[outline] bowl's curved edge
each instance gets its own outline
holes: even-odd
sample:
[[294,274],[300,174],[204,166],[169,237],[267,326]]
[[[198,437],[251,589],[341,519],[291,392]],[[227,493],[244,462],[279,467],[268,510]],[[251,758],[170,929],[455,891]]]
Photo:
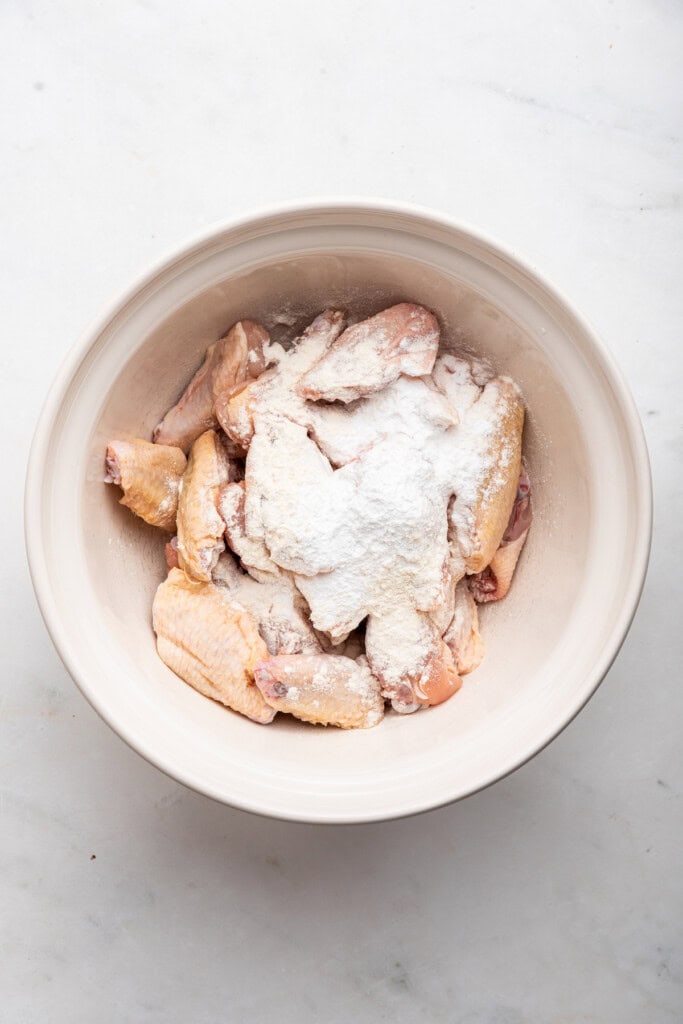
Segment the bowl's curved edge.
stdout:
[[363,197],[324,197],[313,200],[297,200],[269,206],[208,227],[161,259],[139,277],[91,323],[65,357],[46,396],[33,436],[27,466],[24,503],[24,534],[29,570],[41,615],[61,661],[95,711],[112,728],[108,713],[90,687],[64,637],[60,636],[60,612],[50,592],[40,520],[42,482],[47,441],[72,378],[99,335],[143,289],[222,234],[287,216],[303,216],[313,213],[386,213],[468,236],[529,277],[546,295],[574,320],[590,342],[617,397],[628,431],[629,448],[633,455],[639,505],[635,518],[635,543],[631,584],[620,614],[595,668],[587,691],[566,720],[476,788],[417,806],[401,807],[387,813],[368,812],[351,816],[332,814],[325,817],[279,806],[255,806],[252,801],[226,800],[225,796],[167,763],[154,752],[146,748],[117,725],[114,730],[137,753],[171,777],[199,793],[249,813],[308,824],[357,824],[393,820],[445,807],[485,789],[518,770],[554,740],[576,717],[600,685],[618,654],[633,621],[645,582],[651,545],[653,509],[651,468],[643,427],[632,395],[618,364],[598,334],[564,294],[531,263],[475,227],[417,205]]

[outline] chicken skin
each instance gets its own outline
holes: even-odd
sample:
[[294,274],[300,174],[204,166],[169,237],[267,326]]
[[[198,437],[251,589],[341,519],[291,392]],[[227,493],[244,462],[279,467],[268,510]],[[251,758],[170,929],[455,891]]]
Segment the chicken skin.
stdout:
[[202,583],[190,579],[180,569],[172,569],[166,581],[159,586],[153,604],[153,622],[159,656],[173,672],[203,694],[262,724],[271,723],[276,711],[267,704],[254,682],[254,666],[268,656],[268,652],[252,616],[212,583]]
[[394,614],[385,613],[380,616],[372,615],[368,618],[365,641],[367,658],[371,668],[382,684],[382,695],[393,702],[397,711],[413,710],[417,706],[437,705],[450,698],[462,685],[450,651],[429,616],[414,610],[397,608]]
[[469,587],[476,601],[480,603],[485,603],[500,600],[507,595],[521,551],[525,543],[532,520],[531,489],[526,467],[523,462],[520,474],[517,493],[510,518],[500,545],[487,568],[470,578]]
[[484,656],[484,646],[479,631],[477,606],[469,589],[467,580],[463,579],[455,586],[453,616],[442,638],[451,650],[459,675],[468,674],[478,667]]
[[412,303],[401,303],[351,327],[347,328],[302,378],[297,389],[300,395],[310,400],[340,401],[346,403],[380,390],[403,374],[412,377],[421,377],[431,373],[437,353],[439,338],[439,327],[435,316],[423,307]]
[[519,390],[510,378],[497,377],[485,385],[478,400],[468,408],[458,429],[461,446],[468,451],[468,472],[453,480],[455,499],[449,508],[450,542],[454,562],[459,562],[468,574],[480,573],[491,561],[500,544],[512,511],[520,472],[524,407]]
[[170,532],[175,532],[180,482],[186,467],[186,457],[179,448],[163,445],[155,445],[139,438],[129,441],[119,440],[111,441],[106,450],[106,471],[105,482],[117,485],[124,491],[120,502],[149,524]]
[[360,657],[355,661],[347,657],[327,654],[311,655],[287,655],[272,657],[258,663],[255,668],[255,681],[265,700],[275,710],[285,712],[307,722],[325,725],[334,725],[344,729],[373,727],[383,719],[384,705],[378,680],[374,678],[364,657]]
[[209,346],[202,364],[195,374],[176,405],[169,410],[153,432],[154,443],[178,446],[187,454],[194,441],[204,432],[217,427],[225,415],[231,389],[242,381],[257,377],[265,367],[264,346],[269,340],[268,332],[258,323],[247,320],[236,323],[225,337]]
[[297,392],[298,382],[311,366],[319,360],[333,343],[343,329],[344,321],[342,312],[327,309],[317,317],[294,342],[290,349],[276,352],[277,346],[273,346],[269,357],[277,364],[261,375],[258,380],[236,385],[230,393],[221,421],[223,428],[231,439],[245,450],[249,447],[255,430],[257,417],[268,414],[287,417],[295,422],[304,423],[306,419],[306,402]]
[[224,541],[225,524],[218,511],[217,506],[220,490],[230,480],[230,463],[224,448],[214,430],[210,430],[199,436],[193,444],[186,470],[181,483],[177,520],[177,545],[179,565],[193,578],[207,582],[211,581],[211,572],[225,546]]

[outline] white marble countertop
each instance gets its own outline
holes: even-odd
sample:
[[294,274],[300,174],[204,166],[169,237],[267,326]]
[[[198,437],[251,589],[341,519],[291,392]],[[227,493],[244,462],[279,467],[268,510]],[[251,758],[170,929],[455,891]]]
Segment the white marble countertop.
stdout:
[[[597,0],[582,4],[447,2],[306,3],[128,0],[107,4],[7,0],[0,10],[2,273],[3,492],[0,888],[0,1021],[10,1024],[118,1021],[167,1024],[278,1020],[284,1024],[440,1021],[470,1024],[679,1022],[683,1017],[681,822],[681,517],[682,127],[680,107],[683,10],[674,0]],[[22,479],[33,426],[48,384],[69,345],[104,304],[152,261],[208,223],[277,199],[337,193],[386,196],[426,204],[479,226],[536,263],[584,310],[617,356],[633,388],[650,443],[656,490],[656,528],[651,569],[640,609],[621,655],[596,697],[559,739],[517,774],[466,802],[410,820],[365,827],[317,828],[264,820],[222,807],[175,784],[127,748],[88,707],[57,659],[38,613],[28,578],[21,534]]]

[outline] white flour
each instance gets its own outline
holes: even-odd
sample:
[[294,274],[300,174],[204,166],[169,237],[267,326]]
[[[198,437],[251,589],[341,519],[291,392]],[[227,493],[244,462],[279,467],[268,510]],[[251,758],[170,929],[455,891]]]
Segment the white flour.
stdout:
[[385,435],[403,434],[408,437],[419,436],[424,433],[425,422],[435,427],[445,428],[457,425],[459,418],[449,403],[428,379],[416,379],[402,376],[382,390],[347,405],[306,403],[298,422],[307,427],[320,448],[337,468],[357,458]]
[[306,616],[304,603],[289,574],[283,573],[275,579],[258,582],[242,572],[231,554],[223,553],[213,571],[213,582],[223,589],[233,602],[237,602],[256,619],[260,633],[271,655],[280,654],[319,653],[322,649]]
[[299,421],[304,415],[307,403],[296,391],[296,386],[300,379],[318,360],[343,330],[344,318],[341,312],[328,310],[318,316],[306,330],[294,346],[286,350],[276,342],[265,347],[264,354],[267,364],[272,368],[254,387],[254,413],[266,412],[270,415],[282,415]]
[[501,423],[509,402],[511,382],[497,377],[482,388],[491,375],[482,364],[471,365],[448,354],[437,359],[433,380],[400,378],[382,391],[344,407],[304,402],[296,392],[296,383],[311,361],[313,350],[329,345],[313,330],[313,339],[277,356],[277,371],[259,397],[255,434],[246,461],[246,525],[248,534],[264,542],[274,562],[292,573],[310,607],[312,625],[338,643],[368,615],[368,649],[374,647],[373,667],[391,682],[422,671],[441,639],[429,613],[436,613],[452,600],[452,588],[464,571],[476,506],[488,502],[505,481],[513,449],[501,443]]
[[347,329],[339,339],[304,376],[299,383],[299,392],[310,398],[347,402],[380,390],[402,375],[419,377],[431,372],[438,348],[439,336],[438,323],[434,315],[423,307],[409,303],[401,303],[385,310]]

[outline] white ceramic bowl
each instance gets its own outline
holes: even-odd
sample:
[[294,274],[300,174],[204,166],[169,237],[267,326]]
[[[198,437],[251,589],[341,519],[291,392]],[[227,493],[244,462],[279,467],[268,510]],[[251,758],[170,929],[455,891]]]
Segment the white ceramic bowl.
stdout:
[[[278,817],[315,822],[358,822],[406,815],[464,797],[509,773],[541,749],[572,719],[599,684],[619,649],[634,614],[646,572],[651,528],[651,495],[648,459],[639,420],[621,376],[600,341],[564,298],[528,266],[481,235],[428,212],[381,202],[343,201],[284,206],[219,227],[179,251],[140,280],[95,325],[68,356],[48,397],[33,441],[26,492],[26,534],[31,572],[41,609],[53,640],[70,673],[98,712],[132,747],[176,779],[226,803]],[[449,703],[411,717],[388,716],[380,727],[367,731],[317,730],[280,717],[272,727],[260,727],[197,694],[167,669],[156,655],[150,612],[153,592],[164,575],[163,537],[118,505],[112,488],[103,486],[103,453],[108,439],[124,433],[146,437],[187,381],[209,343],[243,316],[302,324],[327,304],[369,313],[404,298],[423,303],[438,312],[448,341],[482,354],[521,383],[527,405],[526,447],[534,489],[535,521],[509,597],[481,613],[487,658]]]

